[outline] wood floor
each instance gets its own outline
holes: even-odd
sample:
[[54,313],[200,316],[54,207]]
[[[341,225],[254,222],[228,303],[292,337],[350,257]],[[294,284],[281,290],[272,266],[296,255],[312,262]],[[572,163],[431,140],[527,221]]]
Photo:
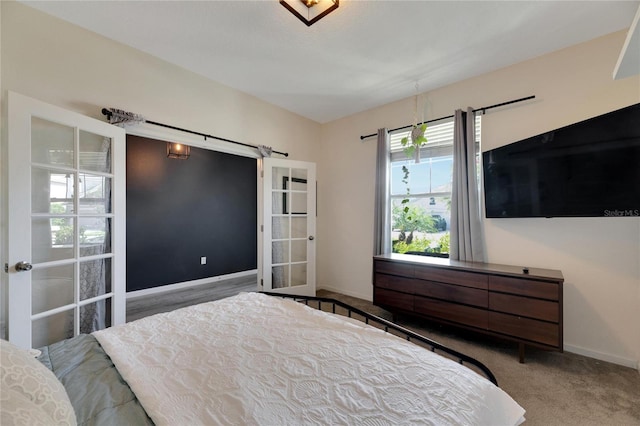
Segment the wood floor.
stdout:
[[238,294],[242,292],[247,292],[256,291],[257,287],[257,274],[220,281],[214,283],[197,286],[179,290],[139,297],[127,300],[126,318],[127,322],[139,319],[147,316],[180,308],[196,304],[220,299]]

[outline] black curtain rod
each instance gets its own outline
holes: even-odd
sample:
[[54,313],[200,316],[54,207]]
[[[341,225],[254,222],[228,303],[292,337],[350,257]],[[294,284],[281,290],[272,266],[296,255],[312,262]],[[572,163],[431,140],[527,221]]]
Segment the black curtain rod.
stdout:
[[[530,96],[526,97],[501,103],[489,106],[478,108],[473,110],[474,113],[481,110],[483,115],[487,110],[511,104],[527,100],[534,99],[535,95]],[[439,121],[446,119],[453,118],[455,115],[451,115],[443,117],[425,121],[418,123],[418,125],[426,124]],[[389,133],[400,130],[408,129],[413,127],[414,125],[410,125],[399,127],[388,131]],[[360,136],[361,140],[375,136],[377,136],[377,133],[373,133],[365,136]]]
[[[158,126],[180,131],[204,137],[205,139],[210,138],[251,148],[258,149],[258,147],[254,145],[236,141],[211,135],[199,132],[177,127],[145,119],[144,122]],[[108,117],[112,115],[113,113],[104,107],[102,110],[102,114]],[[274,150],[271,152],[278,154],[288,157],[289,153]]]

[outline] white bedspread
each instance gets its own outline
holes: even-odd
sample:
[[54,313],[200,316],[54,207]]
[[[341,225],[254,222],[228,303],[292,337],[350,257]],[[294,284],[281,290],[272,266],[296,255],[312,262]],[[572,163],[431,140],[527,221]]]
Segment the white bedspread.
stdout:
[[413,424],[454,425],[513,425],[522,422],[524,410],[499,388],[467,368],[399,338],[357,321],[319,311],[295,302],[248,292],[234,297],[153,316],[94,333],[153,421],[158,425],[300,425],[309,424],[390,425]]

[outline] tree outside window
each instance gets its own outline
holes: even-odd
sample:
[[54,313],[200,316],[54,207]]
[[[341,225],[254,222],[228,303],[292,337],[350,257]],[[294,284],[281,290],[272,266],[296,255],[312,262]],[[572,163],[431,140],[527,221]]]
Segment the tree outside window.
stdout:
[[[391,232],[392,251],[396,253],[415,254],[442,257],[448,257],[450,236],[451,198],[453,171],[453,119],[446,119],[429,125],[426,130],[427,143],[421,150],[420,160],[417,164],[414,159],[408,159],[402,149],[401,138],[409,136],[410,130],[390,134],[391,159],[390,184]],[[476,140],[480,141],[480,116],[476,116]],[[409,170],[408,179],[404,178],[403,166]],[[408,203],[401,202],[408,197]]]

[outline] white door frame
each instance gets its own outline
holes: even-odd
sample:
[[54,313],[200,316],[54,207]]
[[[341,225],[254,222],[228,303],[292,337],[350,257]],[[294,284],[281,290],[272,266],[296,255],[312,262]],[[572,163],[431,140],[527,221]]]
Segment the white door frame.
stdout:
[[[111,324],[116,325],[126,321],[125,290],[126,245],[125,241],[126,199],[124,188],[125,173],[125,133],[123,129],[89,117],[12,92],[8,92],[7,149],[8,171],[6,177],[7,192],[5,209],[6,215],[6,253],[7,275],[6,280],[9,327],[8,338],[17,345],[24,348],[31,347],[32,316],[31,311],[31,271],[18,272],[14,266],[21,261],[31,262],[31,187],[24,193],[16,191],[16,186],[24,182],[31,182],[31,143],[20,147],[18,143],[31,140],[31,116],[37,117],[77,129],[82,128],[110,137],[112,141],[112,239],[112,287]],[[78,313],[74,322],[74,333],[78,332]],[[78,297],[76,293],[74,300],[73,306],[78,309]]]
[[[261,251],[259,251],[259,275],[260,281],[259,290],[280,293],[285,293],[308,296],[316,296],[316,179],[316,163],[291,160],[287,159],[266,158],[261,161],[262,172],[260,172],[261,182],[258,193],[263,197],[258,201],[263,211],[259,224],[260,229],[259,236]],[[272,270],[271,266],[272,256],[272,204],[273,200],[271,195],[272,189],[272,178],[271,171],[274,166],[279,168],[302,169],[306,170],[308,174],[306,191],[297,193],[306,193],[306,212],[307,226],[305,238],[306,242],[306,260],[307,276],[305,285],[284,287],[285,288],[272,288]],[[296,190],[290,195],[295,195]],[[288,262],[294,263],[289,258]]]

